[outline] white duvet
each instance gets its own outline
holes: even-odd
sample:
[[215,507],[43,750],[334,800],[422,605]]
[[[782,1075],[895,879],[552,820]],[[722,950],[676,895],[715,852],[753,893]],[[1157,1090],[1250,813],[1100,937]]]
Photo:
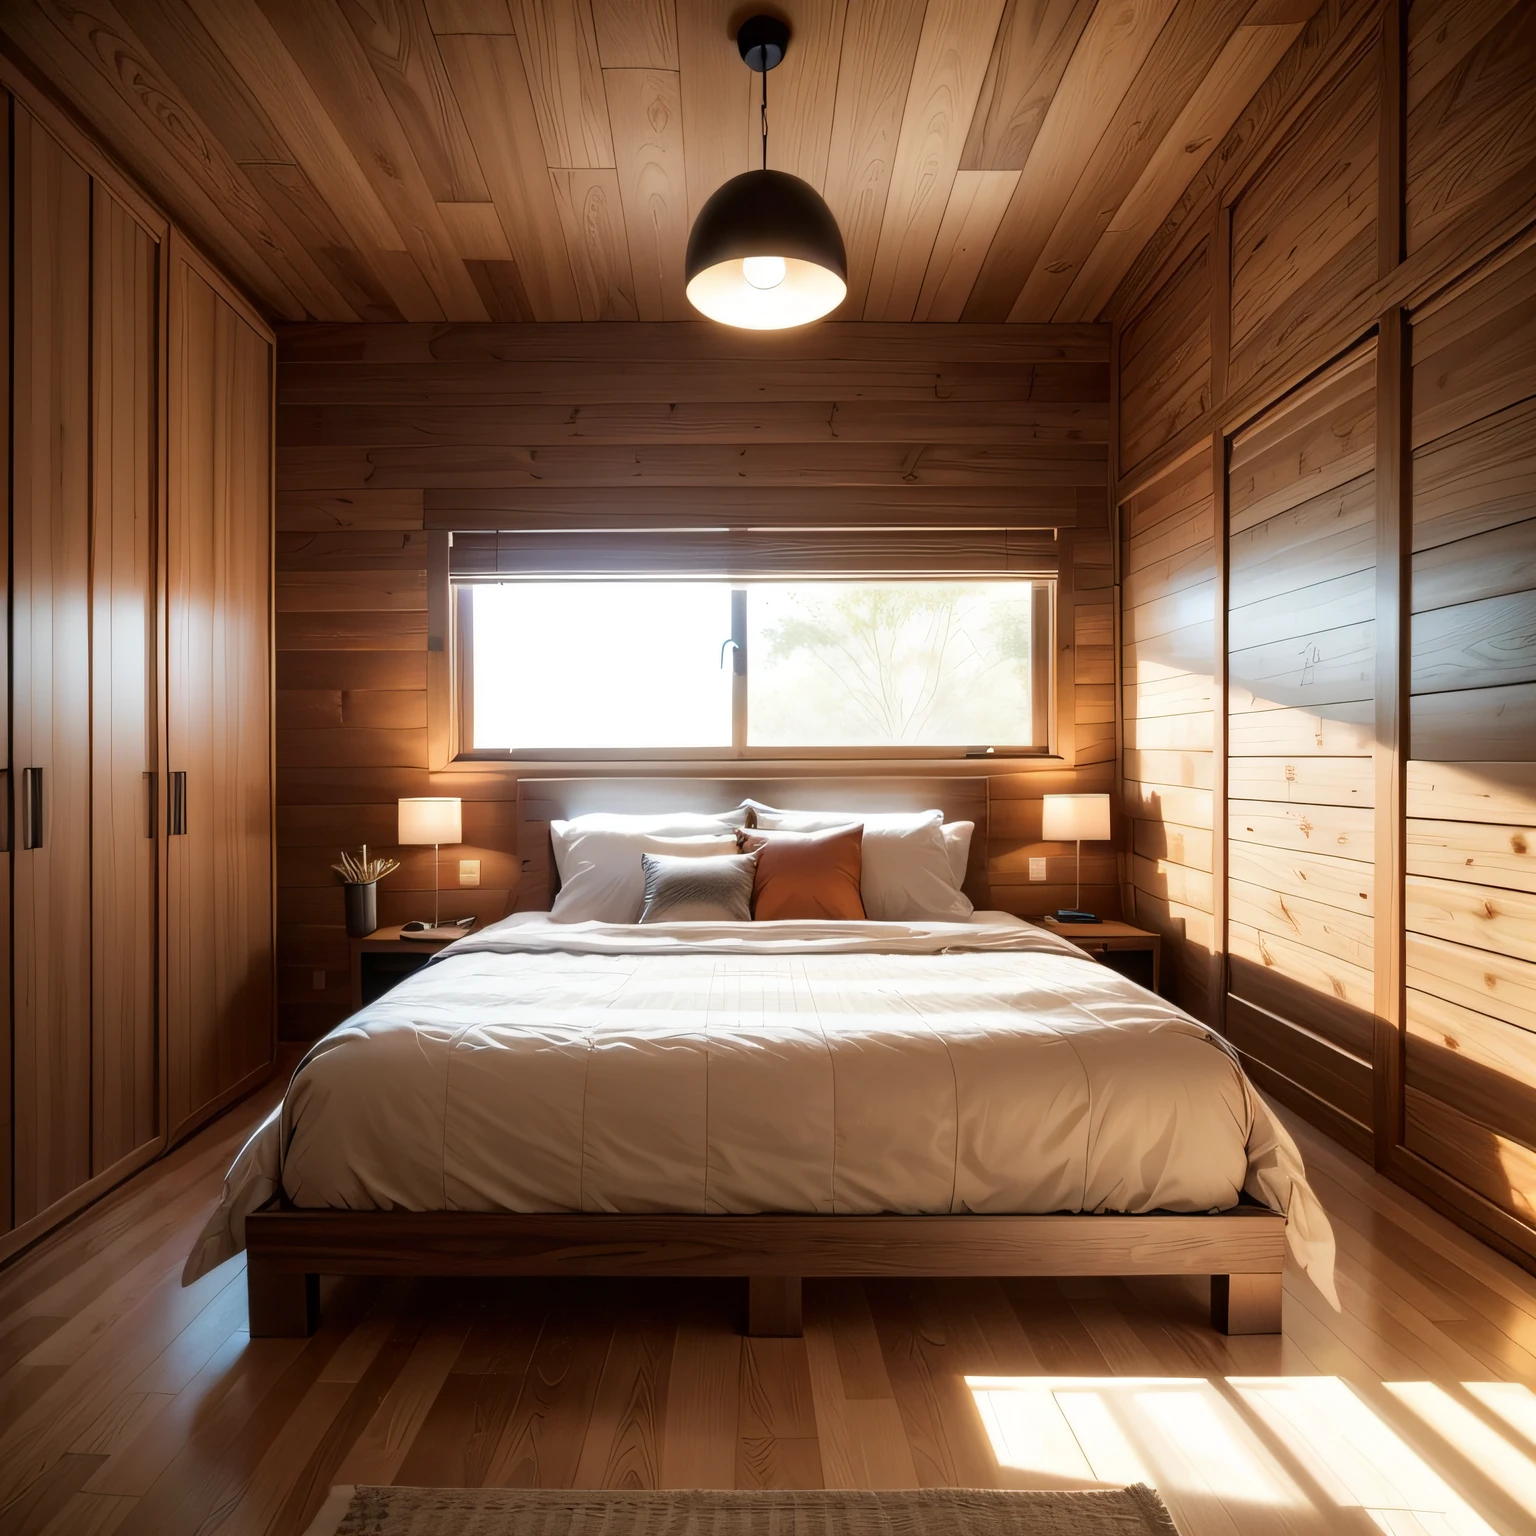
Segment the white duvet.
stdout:
[[222,1199],[187,1262],[188,1283],[242,1248],[245,1216],[282,1190],[297,1207],[429,1210],[855,1214],[1206,1211],[1234,1206],[1243,1191],[1287,1215],[1291,1250],[1331,1301],[1333,1238],[1294,1146],[1215,1034],[1049,933],[997,912],[961,923],[552,924],[544,914],[519,914],[459,942],[318,1042],[298,1066],[283,1102],[236,1157]]

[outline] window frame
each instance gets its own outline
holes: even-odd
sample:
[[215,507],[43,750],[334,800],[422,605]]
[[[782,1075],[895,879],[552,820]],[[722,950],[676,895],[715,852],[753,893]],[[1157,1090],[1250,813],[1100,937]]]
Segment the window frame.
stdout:
[[[1033,611],[1032,682],[1033,728],[1044,733],[1042,745],[974,749],[954,746],[755,747],[746,744],[747,674],[736,662],[742,650],[733,651],[732,746],[690,748],[477,748],[473,746],[474,660],[472,638],[473,591],[477,585],[509,582],[507,574],[481,577],[449,576],[446,538],[442,538],[437,560],[429,557],[428,627],[429,767],[435,771],[456,764],[471,767],[534,765],[547,772],[551,764],[607,765],[842,763],[991,763],[1016,760],[1039,762],[1064,761],[1072,757],[1072,712],[1062,708],[1071,693],[1071,614],[1070,565],[1064,561],[1061,571],[935,575],[933,581],[1015,580],[1044,592]],[[732,637],[745,637],[745,592],[754,579],[723,575],[706,578],[732,587]],[[797,579],[853,582],[862,578],[842,572]],[[593,579],[543,574],[529,578],[542,582]],[[669,578],[657,572],[636,572],[634,580],[659,581]],[[778,584],[794,578],[776,574],[754,580]],[[870,576],[868,581],[910,581],[921,578]]]

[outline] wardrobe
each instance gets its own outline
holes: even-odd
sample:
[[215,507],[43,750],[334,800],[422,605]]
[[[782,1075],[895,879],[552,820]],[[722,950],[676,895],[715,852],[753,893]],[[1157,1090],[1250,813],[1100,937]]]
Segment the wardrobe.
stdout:
[[0,246],[9,368],[0,367],[8,432],[0,435],[8,502],[5,712],[8,734],[0,943],[4,1041],[0,1041],[0,1258],[26,1244],[260,1082],[274,1063],[271,706],[271,330],[139,194],[43,103],[6,96],[0,160],[8,238]]

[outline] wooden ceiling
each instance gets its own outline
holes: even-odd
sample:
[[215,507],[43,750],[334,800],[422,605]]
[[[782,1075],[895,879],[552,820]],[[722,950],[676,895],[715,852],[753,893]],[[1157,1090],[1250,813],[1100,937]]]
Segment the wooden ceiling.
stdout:
[[843,321],[1075,321],[1099,317],[1138,251],[1299,32],[1317,0],[798,0],[757,6],[716,0],[116,0],[6,0],[4,47],[53,84],[187,229],[278,318],[343,321],[676,320],[695,318],[683,295],[683,259],[691,218],[720,182],[758,162],[756,82],[735,53],[734,27],[757,8],[781,13],[793,27],[789,56],[769,79],[770,165],[799,174],[823,192],[843,230],[852,270]]

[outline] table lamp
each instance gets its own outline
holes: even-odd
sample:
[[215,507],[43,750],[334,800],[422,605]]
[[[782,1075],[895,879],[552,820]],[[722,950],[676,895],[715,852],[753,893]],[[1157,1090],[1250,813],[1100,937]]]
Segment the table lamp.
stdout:
[[1102,920],[1095,915],[1081,910],[1081,840],[1107,840],[1111,835],[1110,795],[1103,793],[1088,794],[1047,795],[1043,797],[1043,839],[1047,841],[1074,841],[1077,846],[1077,892],[1075,908],[1058,910],[1055,916],[1059,923],[1096,923]]
[[401,845],[434,845],[434,918],[431,927],[406,925],[413,930],[405,936],[421,938],[457,938],[462,936],[462,929],[455,926],[440,931],[440,890],[438,850],[443,843],[456,844],[462,841],[461,799],[445,797],[418,797],[398,800],[399,821],[398,840]]

